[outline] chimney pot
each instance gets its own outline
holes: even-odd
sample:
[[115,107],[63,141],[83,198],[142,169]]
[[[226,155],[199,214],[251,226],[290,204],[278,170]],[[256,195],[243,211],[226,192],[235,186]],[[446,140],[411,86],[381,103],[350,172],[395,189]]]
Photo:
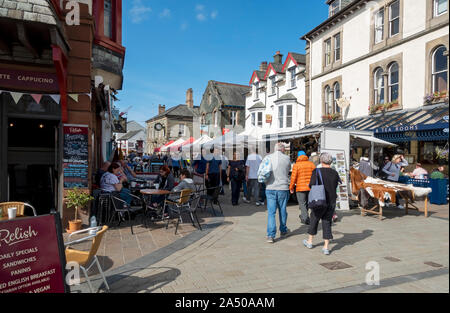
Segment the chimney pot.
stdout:
[[163,114],[165,111],[165,105],[163,105],[159,104],[158,109],[158,115]]
[[258,70],[263,71],[265,72],[266,71],[268,67],[268,63],[266,62],[261,62],[260,67],[261,68]]
[[283,55],[279,52],[281,51],[277,51],[275,55],[274,56],[274,63],[281,64],[282,64]]
[[194,107],[193,94],[193,89],[191,88],[189,88],[186,93],[186,103],[187,107],[192,108]]

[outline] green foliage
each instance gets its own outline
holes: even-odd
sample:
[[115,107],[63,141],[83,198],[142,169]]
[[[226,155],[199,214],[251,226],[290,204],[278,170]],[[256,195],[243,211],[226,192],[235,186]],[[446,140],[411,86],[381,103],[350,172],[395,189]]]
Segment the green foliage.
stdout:
[[84,208],[89,202],[90,201],[94,199],[93,197],[89,195],[89,193],[82,191],[77,188],[68,191],[65,200],[65,202],[68,208],[70,208],[74,207],[75,209],[75,220],[79,219],[78,218],[78,209]]

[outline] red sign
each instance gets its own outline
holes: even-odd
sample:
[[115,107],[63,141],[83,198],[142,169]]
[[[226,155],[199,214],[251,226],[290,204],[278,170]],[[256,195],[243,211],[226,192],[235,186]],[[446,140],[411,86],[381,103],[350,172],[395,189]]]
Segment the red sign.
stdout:
[[224,128],[223,127],[222,134],[223,135],[227,134],[226,133],[230,132],[230,129]]
[[56,74],[52,73],[35,72],[27,71],[21,71],[6,69],[0,69],[0,88],[13,88],[23,90],[48,91],[46,92],[59,92],[58,82]]
[[55,220],[59,219],[59,215],[46,215],[37,217],[21,218],[9,221],[0,222],[0,293],[65,293],[65,287],[63,270],[65,259],[64,250],[59,248],[62,243],[62,238],[61,231],[57,232]]

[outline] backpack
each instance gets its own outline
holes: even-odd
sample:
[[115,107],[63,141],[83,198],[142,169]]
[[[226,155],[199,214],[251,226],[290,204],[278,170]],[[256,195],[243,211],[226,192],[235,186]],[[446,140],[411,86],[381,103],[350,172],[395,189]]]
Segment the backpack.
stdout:
[[[387,180],[387,179],[389,176],[390,175],[386,173],[382,170],[386,167],[386,165],[381,168],[380,169],[378,175],[379,178],[383,180]],[[390,165],[389,166],[387,169],[388,172],[391,168],[393,164],[391,163],[393,162],[389,162]]]
[[264,159],[260,165],[257,175],[258,177],[258,182],[261,183],[266,183],[269,178],[272,172],[272,164],[270,159],[268,156],[264,158]]
[[[316,169],[316,181],[315,185],[311,186],[311,189],[309,193],[308,200],[308,208],[314,210],[323,209],[327,207],[328,206],[326,196],[325,186],[323,185],[323,181],[320,169]],[[322,184],[319,185],[318,179],[320,175],[320,180]]]

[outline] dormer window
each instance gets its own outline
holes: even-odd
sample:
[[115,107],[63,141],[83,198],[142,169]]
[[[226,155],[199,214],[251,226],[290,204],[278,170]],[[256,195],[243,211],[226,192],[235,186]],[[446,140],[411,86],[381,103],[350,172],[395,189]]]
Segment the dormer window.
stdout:
[[254,99],[257,100],[259,99],[259,82],[255,82],[254,85]]
[[271,88],[271,94],[274,95],[275,95],[276,91],[276,77],[275,75],[271,77],[270,76]]
[[296,72],[296,68],[295,66],[290,68],[289,67],[290,79],[290,86],[291,88],[295,88],[296,86],[296,75],[295,77]]
[[336,14],[340,11],[341,7],[341,0],[334,0],[334,1],[330,3],[329,8],[329,17],[330,17]]

